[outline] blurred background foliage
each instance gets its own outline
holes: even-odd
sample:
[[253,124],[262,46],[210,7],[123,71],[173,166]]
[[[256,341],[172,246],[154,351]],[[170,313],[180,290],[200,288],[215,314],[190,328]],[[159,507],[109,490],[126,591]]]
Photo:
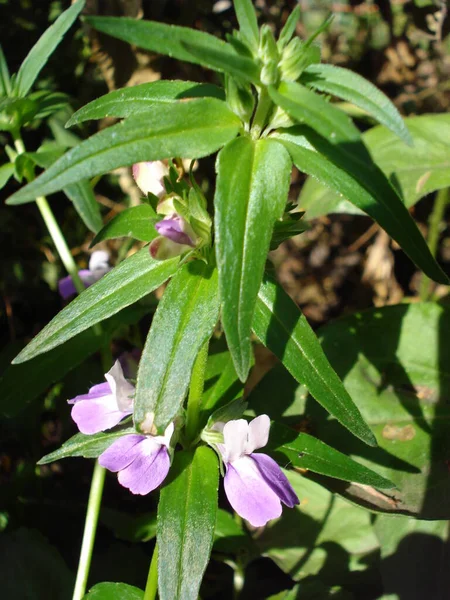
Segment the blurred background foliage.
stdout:
[[[450,329],[448,287],[430,285],[420,298],[439,300],[441,305],[418,304],[422,277],[403,253],[367,216],[351,214],[343,207],[323,210],[337,203],[296,172],[290,196],[314,216],[306,233],[285,243],[270,255],[278,278],[322,336],[327,354],[379,438],[380,448],[373,451],[338,431],[324,413],[266,351],[257,348],[257,363],[246,391],[256,412],[268,411],[298,430],[312,432],[392,479],[400,487],[395,510],[405,516],[387,515],[392,507],[380,493],[357,486],[339,486],[335,481],[293,473],[290,477],[302,500],[300,507],[262,532],[247,534],[224,510],[219,513],[213,557],[202,587],[201,598],[240,598],[402,600],[445,599],[449,594],[449,480],[448,405],[450,398],[448,333]],[[72,370],[68,366],[51,387],[25,392],[36,399],[0,422],[0,574],[4,599],[67,599],[77,562],[92,467],[87,461],[73,460],[37,468],[36,461],[75,432],[65,401],[101,379],[100,361],[92,359]],[[353,69],[380,87],[407,118],[447,112],[450,105],[450,22],[447,4],[438,0],[301,0],[302,14],[297,33],[307,38],[332,11],[335,20],[321,39],[323,60]],[[2,203],[0,210],[1,294],[0,313],[1,371],[21,348],[63,306],[55,286],[64,273],[34,204],[8,208]],[[73,110],[110,90],[167,77],[212,82],[216,76],[197,67],[155,56],[79,26],[71,29],[41,74],[36,89],[65,92]],[[108,478],[90,581],[122,581],[143,588],[153,546],[156,499],[135,497]],[[222,37],[236,25],[230,0],[87,0],[86,13],[149,18],[199,28]],[[15,72],[31,46],[70,2],[59,0],[0,0],[1,43],[11,72]],[[127,168],[96,181],[95,191],[105,222],[140,198]],[[34,151],[45,139],[63,139],[69,145],[111,122],[88,123],[70,132],[63,127],[70,113],[69,108],[47,120],[36,121],[23,132],[27,148]],[[57,194],[50,200],[80,268],[86,265],[91,237],[64,194]],[[140,344],[151,319],[130,317],[115,336],[113,355]],[[261,18],[279,30],[295,4],[293,0],[255,0]],[[424,190],[410,205],[425,237],[436,195]],[[444,268],[450,268],[450,233],[444,199],[444,217],[438,226],[437,257]],[[206,158],[195,175],[208,195],[213,189],[214,162]],[[132,250],[130,244],[112,240],[104,246],[116,261]],[[443,130],[436,128],[431,137],[442,150],[441,164],[450,172]],[[374,124],[344,105],[366,131]],[[1,132],[0,163],[6,162],[5,145],[12,141]],[[382,320],[387,334],[381,341],[372,328]],[[5,199],[18,184],[11,180],[1,192]],[[446,187],[443,182],[428,191]]]

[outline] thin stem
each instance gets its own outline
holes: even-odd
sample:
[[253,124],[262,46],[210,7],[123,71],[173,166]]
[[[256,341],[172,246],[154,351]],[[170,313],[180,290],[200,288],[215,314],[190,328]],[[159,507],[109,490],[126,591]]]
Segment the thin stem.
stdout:
[[105,478],[105,469],[96,461],[94,469],[89,497],[80,557],[74,591],[72,600],[80,600],[84,597],[88,578],[99,514]]
[[[444,188],[437,192],[432,212],[430,216],[429,223],[428,245],[433,256],[436,255],[439,239],[440,231],[440,226],[445,214],[446,207],[450,200],[450,188]],[[419,295],[420,295],[420,300],[424,302],[430,299],[432,282],[424,273],[421,279]]]
[[253,120],[251,130],[251,134],[254,139],[258,138],[267,124],[269,116],[273,108],[273,103],[267,90],[264,86],[262,88],[259,95],[259,99],[256,111]]
[[148,575],[144,596],[143,600],[155,600],[157,592],[158,584],[158,546],[156,543],[153,553]]
[[195,361],[192,374],[189,392],[186,417],[186,437],[188,441],[192,441],[198,433],[199,419],[205,376],[209,345],[209,340],[207,340],[200,350]]

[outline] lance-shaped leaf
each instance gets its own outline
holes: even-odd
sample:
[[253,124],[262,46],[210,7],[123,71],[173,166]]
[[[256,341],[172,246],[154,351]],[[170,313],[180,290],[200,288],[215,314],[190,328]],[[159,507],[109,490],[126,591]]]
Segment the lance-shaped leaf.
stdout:
[[191,98],[212,97],[221,100],[225,99],[224,91],[215,85],[184,81],[172,81],[162,80],[113,91],[89,103],[76,112],[67,122],[66,127],[92,119],[100,119],[107,117],[126,118],[153,109],[155,105],[161,104],[167,106],[181,99]]
[[276,355],[296,380],[306,385],[312,396],[343,425],[363,441],[372,446],[376,445],[376,440],[324,353],[317,338],[301,311],[279,285],[267,278],[262,284],[258,295],[253,323],[253,330],[262,343]]
[[316,438],[305,433],[298,434],[290,428],[274,423],[271,428],[268,450],[275,452],[275,455],[281,454],[293,466],[345,481],[367,485],[382,489],[390,489],[396,486],[391,482],[371,469],[359,463]]
[[248,375],[251,359],[251,328],[255,304],[263,273],[275,221],[281,217],[287,200],[291,168],[291,161],[287,152],[276,142],[265,139],[254,141],[249,138],[240,138],[228,144],[220,153],[217,162],[217,179],[215,201],[215,222],[216,250],[222,306],[222,322],[238,375],[244,381]]
[[433,257],[424,239],[407,209],[394,189],[381,171],[374,165],[365,165],[349,154],[340,152],[340,146],[331,144],[308,127],[297,126],[277,135],[277,139],[282,140],[290,153],[295,165],[302,171],[316,178],[328,187],[336,191],[374,219],[402,248],[415,264],[420,268],[433,280],[446,284],[448,279]]
[[91,243],[91,247],[102,241],[122,237],[129,237],[143,241],[151,242],[158,234],[155,228],[155,223],[160,219],[150,205],[146,204],[131,207],[118,214],[100,230]]
[[158,592],[161,600],[197,600],[201,581],[210,557],[216,520],[218,496],[218,461],[213,451],[209,447],[201,446],[192,451],[177,452],[170,470],[168,483],[162,488],[158,510],[158,526],[157,537],[159,550],[158,571]]
[[133,427],[130,427],[110,432],[100,432],[95,434],[89,435],[78,433],[68,440],[57,450],[43,457],[38,463],[40,465],[48,464],[57,460],[69,457],[97,458],[101,454],[116,440],[124,435],[136,433]]
[[241,32],[243,36],[250,45],[251,49],[255,51],[258,49],[259,41],[259,30],[255,10],[251,0],[234,0],[234,7]]
[[347,69],[325,64],[314,64],[307,67],[300,77],[300,82],[322,92],[339,97],[361,108],[387,127],[407,144],[412,146],[412,139],[404,121],[396,108],[385,94],[363,77]]
[[137,162],[162,159],[171,157],[198,158],[211,154],[237,135],[241,125],[240,121],[224,102],[211,98],[180,101],[170,106],[159,105],[150,112],[139,115],[99,132],[87,140],[71,149],[35,180],[17,192],[8,200],[8,204],[19,204],[32,201],[38,196],[50,194],[81,179],[95,176],[122,166],[129,166]]
[[118,312],[123,308],[132,304],[161,285],[176,271],[179,259],[178,257],[165,261],[156,261],[150,257],[148,246],[124,261],[77,297],[52,320],[25,348],[15,359],[13,363],[20,363],[30,359],[59,345],[88,328]]
[[13,92],[18,96],[23,97],[28,93],[37,77],[49,58],[77,17],[84,6],[86,0],[79,0],[60,15],[53,25],[48,28],[30,51],[19,69],[13,88]]
[[11,91],[11,83],[9,69],[3,51],[1,44],[0,45],[0,96],[8,96]]
[[94,585],[83,598],[83,600],[144,600],[144,591],[130,585],[122,583],[104,582]]
[[154,425],[158,431],[164,431],[179,411],[187,391],[194,362],[199,350],[211,335],[217,322],[219,313],[219,299],[217,270],[200,261],[186,263],[177,273],[168,286],[158,307],[145,345],[139,367],[135,402],[134,423],[145,432]]
[[87,17],[86,21],[97,30],[135,45],[141,48],[169,56],[184,61],[196,63],[206,67],[233,75],[255,83],[259,83],[259,68],[252,59],[238,55],[231,45],[211,35],[201,31],[152,21],[137,20],[130,18],[98,17]]

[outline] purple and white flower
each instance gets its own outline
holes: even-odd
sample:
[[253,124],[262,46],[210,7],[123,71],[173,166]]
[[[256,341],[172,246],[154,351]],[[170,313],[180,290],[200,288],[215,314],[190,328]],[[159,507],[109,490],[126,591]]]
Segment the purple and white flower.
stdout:
[[167,428],[163,436],[132,434],[125,435],[117,440],[105,451],[99,457],[99,464],[111,471],[118,473],[118,480],[121,485],[127,488],[134,494],[145,495],[157,488],[163,482],[167,475],[170,467],[170,457],[169,450],[171,438],[174,431],[174,425],[172,422]]
[[160,198],[166,193],[163,183],[164,177],[169,175],[169,168],[161,161],[150,161],[148,162],[142,162],[133,165],[132,170],[133,176],[138,186],[145,195],[151,193]]
[[67,402],[74,405],[71,412],[72,417],[81,432],[85,434],[94,434],[109,429],[117,424],[125,417],[133,413],[133,398],[135,391],[134,386],[125,379],[120,362],[116,361],[112,368],[105,375],[106,382],[91,387],[87,394],[77,396]]
[[298,498],[286,477],[276,462],[266,454],[253,452],[267,445],[270,426],[270,418],[266,415],[261,415],[249,423],[243,419],[231,420],[226,423],[218,422],[214,424],[213,429],[223,433],[224,443],[218,443],[217,447],[226,466],[224,481],[225,492],[230,503],[234,510],[254,527],[262,527],[270,520],[281,516],[282,508],[282,503],[291,508],[300,502]]
[[181,216],[174,212],[172,215],[168,216],[156,223],[155,227],[160,236],[150,243],[150,252],[152,257],[159,260],[163,260],[180,255],[196,247],[196,235],[189,223]]
[[[89,268],[80,270],[78,274],[86,288],[93,284],[103,277],[111,268],[109,261],[109,254],[105,251],[94,251],[91,256],[89,262]],[[76,289],[71,276],[67,276],[59,280],[58,285],[59,292],[63,299],[67,299],[76,294]]]

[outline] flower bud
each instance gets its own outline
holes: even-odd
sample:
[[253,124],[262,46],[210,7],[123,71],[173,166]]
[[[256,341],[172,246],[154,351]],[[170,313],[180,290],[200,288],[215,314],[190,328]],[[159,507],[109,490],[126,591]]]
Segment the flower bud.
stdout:
[[296,81],[299,77],[305,68],[311,64],[320,63],[321,58],[320,53],[320,49],[317,45],[311,44],[307,44],[298,38],[294,38],[289,43],[283,52],[282,58],[280,62],[281,75],[283,80],[292,81]]
[[164,177],[168,176],[169,170],[167,166],[161,161],[151,161],[149,162],[143,162],[134,164],[132,168],[133,176],[138,186],[145,195],[150,193],[160,198],[165,194],[165,188],[163,184]]

